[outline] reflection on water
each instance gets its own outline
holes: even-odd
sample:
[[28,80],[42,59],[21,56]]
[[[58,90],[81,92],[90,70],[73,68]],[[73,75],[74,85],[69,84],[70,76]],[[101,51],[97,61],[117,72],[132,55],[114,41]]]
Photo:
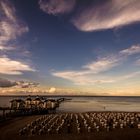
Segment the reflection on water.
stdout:
[[[72,99],[61,103],[59,108],[58,111],[73,112],[77,112],[94,111],[135,111],[140,112],[140,97],[67,97],[65,98]],[[17,99],[19,98],[24,99],[27,97],[23,97],[5,96],[7,97],[1,96],[0,99],[0,106],[10,106],[10,100],[15,99],[15,98]],[[59,97],[54,97],[57,98],[61,98]],[[35,98],[34,96],[33,98]],[[52,98],[54,98],[53,96]]]

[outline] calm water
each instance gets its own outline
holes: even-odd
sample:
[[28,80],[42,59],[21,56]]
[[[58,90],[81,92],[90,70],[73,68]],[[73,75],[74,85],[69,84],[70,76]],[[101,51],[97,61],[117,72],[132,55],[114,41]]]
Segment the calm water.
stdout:
[[[67,97],[65,98],[72,99],[61,103],[59,108],[58,111],[75,112],[95,111],[135,111],[140,112],[140,97]],[[1,96],[0,99],[0,106],[10,106],[10,100],[17,98],[25,99],[27,97],[23,97],[7,96]],[[51,97],[54,98],[61,98],[59,97]],[[35,98],[34,96],[33,98]],[[47,98],[46,96],[45,98]]]

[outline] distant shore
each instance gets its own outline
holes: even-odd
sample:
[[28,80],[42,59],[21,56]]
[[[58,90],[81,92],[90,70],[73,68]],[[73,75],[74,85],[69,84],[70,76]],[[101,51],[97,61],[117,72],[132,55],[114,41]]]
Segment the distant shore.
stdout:
[[[7,139],[14,140],[25,140],[23,139],[32,140],[44,139],[51,140],[72,140],[70,139],[77,140],[93,140],[91,139],[98,140],[139,140],[140,138],[140,129],[138,129],[138,125],[140,122],[140,113],[136,112],[100,112],[70,113],[66,113],[58,112],[60,113],[53,114],[43,115],[23,116],[14,118],[10,120],[8,120],[2,123],[0,123],[0,140],[9,140]],[[35,121],[37,125],[44,121],[45,119],[48,128],[44,133],[40,134],[38,128],[35,133],[36,134],[30,135],[31,127],[27,133],[28,134],[20,135],[19,132],[21,129]],[[119,119],[115,120],[120,123],[116,128],[113,128],[113,122],[112,124],[108,122],[109,121],[113,119],[108,119],[110,115],[116,119],[119,115]],[[123,125],[123,128],[120,128],[121,126],[121,121],[125,123],[124,119],[129,120],[133,119],[133,121],[129,121],[126,125],[127,126]],[[94,124],[95,121],[97,123],[96,124],[100,126],[99,131],[95,126],[95,129],[91,129],[90,131],[89,126],[92,128]],[[110,126],[106,127],[100,125],[106,120],[107,120],[107,122]],[[62,126],[59,133],[56,133],[56,127],[61,126],[62,124]],[[53,131],[49,133],[47,130],[53,125]],[[78,123],[78,128],[80,128],[80,132],[77,132],[77,125]],[[134,124],[130,126],[131,122],[134,122]],[[93,124],[91,121],[93,117]],[[100,118],[101,122],[97,119]],[[87,122],[87,127],[85,127]],[[104,117],[106,118],[104,121]],[[70,124],[70,128],[69,130],[69,126]],[[58,123],[57,121],[58,118]],[[82,121],[84,120],[85,122]]]

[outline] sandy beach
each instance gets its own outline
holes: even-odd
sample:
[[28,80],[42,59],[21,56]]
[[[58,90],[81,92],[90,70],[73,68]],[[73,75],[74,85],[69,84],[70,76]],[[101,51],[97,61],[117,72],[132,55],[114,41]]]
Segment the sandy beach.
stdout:
[[140,138],[140,130],[139,126],[140,120],[140,113],[118,112],[90,112],[86,113],[62,113],[46,115],[27,116],[19,117],[7,121],[0,124],[0,140],[6,140],[10,139],[13,140],[17,139],[22,140],[26,139],[31,140],[46,139],[53,140],[57,139],[58,140],[71,140],[69,139],[78,140],[83,140],[87,139],[88,140],[92,139],[99,140],[139,140]]

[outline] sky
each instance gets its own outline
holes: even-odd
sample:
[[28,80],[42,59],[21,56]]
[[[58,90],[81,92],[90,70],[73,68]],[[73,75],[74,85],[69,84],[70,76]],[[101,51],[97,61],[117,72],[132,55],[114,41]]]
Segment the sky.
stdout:
[[17,94],[22,91],[22,93],[27,92],[38,92],[54,94],[75,95],[91,95],[136,96],[140,96],[140,25],[140,0],[79,0],[0,0],[0,94]]

